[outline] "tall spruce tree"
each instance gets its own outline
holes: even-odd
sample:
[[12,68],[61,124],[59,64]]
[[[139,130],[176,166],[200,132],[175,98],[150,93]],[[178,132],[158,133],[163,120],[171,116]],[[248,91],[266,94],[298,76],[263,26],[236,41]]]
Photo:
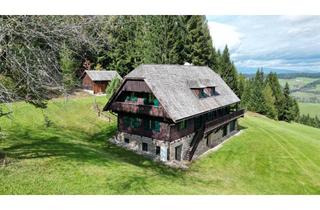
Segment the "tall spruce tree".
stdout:
[[253,78],[249,78],[251,79],[246,80],[244,84],[244,90],[242,95],[241,96],[241,101],[240,103],[241,107],[246,108],[248,110],[253,111],[254,109],[254,105],[255,105],[253,101],[252,100],[252,94],[254,86],[253,84],[254,84]]
[[238,85],[238,96],[241,100],[243,95],[244,94],[245,88],[246,79],[244,75],[240,73],[237,78],[238,82],[237,81]]
[[109,47],[107,55],[110,61],[108,65],[108,69],[112,70],[116,70],[122,77],[132,70],[138,65],[142,63],[142,59],[143,53],[139,50],[141,49],[139,40],[143,34],[140,30],[143,30],[143,17],[139,16],[116,16],[112,17],[108,33],[108,37],[106,37],[109,41]]
[[294,105],[294,101],[290,96],[290,91],[288,83],[286,83],[283,91],[284,99],[282,106],[283,104],[283,112],[281,116],[280,115],[280,119],[285,121],[289,122],[295,119],[296,113],[293,112],[296,111],[292,108],[296,105]]
[[169,64],[183,64],[185,61],[185,52],[184,48],[185,40],[185,29],[182,16],[170,16],[166,15],[164,16],[149,16],[145,17],[145,21],[146,27],[144,39],[144,57],[143,59],[144,63]]
[[229,50],[227,45],[226,45],[222,54],[219,59],[218,65],[219,65],[218,69],[219,68],[218,72],[222,78],[235,93],[239,96],[238,83],[238,79],[237,81],[238,74],[235,66],[231,60]]
[[264,75],[262,70],[258,69],[255,76],[253,81],[252,92],[250,100],[250,102],[252,106],[252,111],[254,111],[263,114],[265,113],[267,108],[266,107],[265,101],[263,96],[264,82]]
[[271,72],[267,75],[266,80],[266,84],[267,84],[271,87],[273,96],[275,97],[275,104],[277,111],[279,120],[280,119],[283,114],[283,108],[284,98],[281,86],[279,82],[278,77],[276,73]]
[[271,88],[269,84],[266,84],[263,90],[264,104],[265,102],[264,108],[265,106],[265,110],[263,114],[264,114],[270,118],[275,119],[277,119],[277,111],[275,105],[275,96],[274,98],[273,93]]
[[212,41],[207,23],[205,16],[184,16],[184,20],[186,27],[187,34],[186,35],[186,40],[185,44],[186,52],[186,61],[195,65],[207,65],[212,64],[214,60],[213,57],[214,47],[213,49]]

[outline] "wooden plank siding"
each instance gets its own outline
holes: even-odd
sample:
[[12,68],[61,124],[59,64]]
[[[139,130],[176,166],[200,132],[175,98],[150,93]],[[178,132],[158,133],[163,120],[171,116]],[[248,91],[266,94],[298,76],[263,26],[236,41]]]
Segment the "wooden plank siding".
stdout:
[[99,93],[105,93],[106,88],[109,82],[107,81],[92,81],[92,79],[86,74],[83,79],[82,81],[82,85],[83,89],[90,90],[92,90],[94,94]]
[[[132,134],[134,134],[147,137],[156,139],[161,140],[170,140],[170,127],[168,123],[163,121],[160,120],[162,119],[144,116],[134,115],[130,115],[126,113],[120,113],[122,112],[118,113],[118,131],[127,133]],[[124,121],[124,117],[127,116],[134,116],[139,118],[142,119],[141,124],[142,125],[138,128],[134,128],[126,127]],[[149,120],[147,119],[158,120],[160,123],[160,131],[158,132],[145,130],[143,125],[144,121],[145,120]]]
[[139,92],[151,93],[151,91],[147,84],[142,80],[141,81],[137,80],[127,80],[123,87],[122,88],[120,92],[120,93],[124,91]]
[[187,125],[187,128],[180,130],[179,129],[179,124],[172,124],[170,130],[170,140],[175,140],[192,133],[195,131],[194,120],[194,118],[192,118],[186,121]]
[[82,82],[82,87],[85,89],[89,90],[93,90],[93,82],[90,77],[86,74],[83,79]]

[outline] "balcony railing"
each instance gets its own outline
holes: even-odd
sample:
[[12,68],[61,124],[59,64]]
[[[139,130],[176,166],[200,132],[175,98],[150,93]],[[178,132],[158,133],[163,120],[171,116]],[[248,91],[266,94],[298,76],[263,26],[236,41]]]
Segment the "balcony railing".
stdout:
[[164,112],[162,107],[157,107],[153,105],[135,104],[133,104],[125,102],[114,102],[111,107],[111,111],[112,110],[116,112],[118,111],[125,112],[138,114],[142,114],[157,117],[163,117],[165,116],[165,112]]
[[240,117],[244,116],[245,110],[243,109],[236,111],[218,118],[211,121],[205,123],[205,133],[208,132],[209,132],[224,124],[229,122]]

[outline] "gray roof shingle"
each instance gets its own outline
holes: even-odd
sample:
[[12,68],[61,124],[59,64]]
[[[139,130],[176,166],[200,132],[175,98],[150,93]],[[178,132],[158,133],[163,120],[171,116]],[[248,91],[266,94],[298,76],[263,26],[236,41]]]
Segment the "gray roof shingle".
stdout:
[[114,78],[117,77],[121,79],[122,79],[120,75],[119,75],[117,71],[113,71],[99,70],[86,70],[85,73],[90,77],[92,81],[110,81]]
[[[154,94],[158,99],[168,114],[174,122],[221,107],[239,102],[240,100],[218,74],[208,67],[204,66],[180,65],[140,65],[126,76],[127,79],[134,78],[142,78],[147,84]],[[211,87],[214,86],[217,93],[217,95],[200,99],[192,92],[191,88]]]

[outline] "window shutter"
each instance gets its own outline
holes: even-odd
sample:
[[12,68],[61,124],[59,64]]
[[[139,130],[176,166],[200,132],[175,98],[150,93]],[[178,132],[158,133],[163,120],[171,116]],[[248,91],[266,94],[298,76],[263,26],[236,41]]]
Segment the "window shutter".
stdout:
[[160,122],[159,121],[155,121],[155,129],[153,130],[160,132]]
[[144,126],[144,130],[148,131],[149,129],[150,131],[149,123],[150,125],[150,120],[148,119],[144,119],[143,122]]

